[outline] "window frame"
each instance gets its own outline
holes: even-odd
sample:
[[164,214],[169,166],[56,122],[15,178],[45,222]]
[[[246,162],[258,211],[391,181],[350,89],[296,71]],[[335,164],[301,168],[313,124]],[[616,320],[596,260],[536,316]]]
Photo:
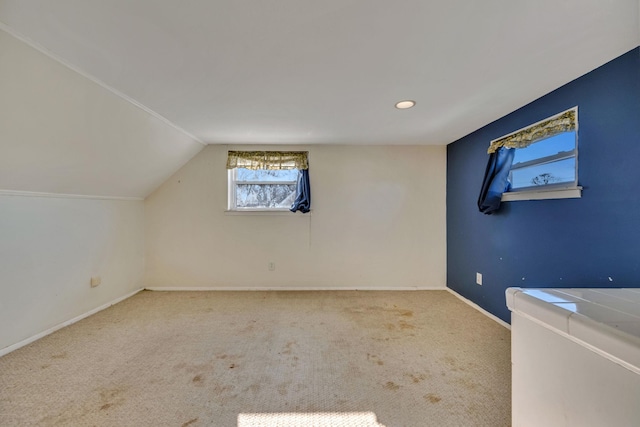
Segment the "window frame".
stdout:
[[[582,187],[578,185],[579,155],[579,134],[578,107],[575,106],[517,130],[495,139],[490,142],[492,144],[497,141],[527,130],[539,124],[553,119],[573,110],[575,111],[575,129],[570,131],[562,132],[543,138],[532,143],[525,147],[512,149],[518,150],[526,148],[532,145],[564,133],[573,132],[575,139],[575,144],[573,150],[569,151],[565,151],[551,156],[542,157],[525,162],[515,169],[521,169],[521,168],[544,164],[571,158],[575,158],[574,182],[569,182],[555,183],[540,185],[533,185],[526,187],[522,187],[504,192],[501,201],[538,200],[572,198],[581,198]],[[509,181],[511,182],[513,168],[513,164],[509,172]]]
[[[289,212],[289,208],[261,207],[237,207],[237,185],[297,185],[297,180],[289,181],[237,181],[237,172],[238,168],[227,169],[228,177],[228,186],[227,209],[230,212]],[[299,169],[291,169],[296,170],[299,174]],[[262,171],[267,169],[258,169]]]

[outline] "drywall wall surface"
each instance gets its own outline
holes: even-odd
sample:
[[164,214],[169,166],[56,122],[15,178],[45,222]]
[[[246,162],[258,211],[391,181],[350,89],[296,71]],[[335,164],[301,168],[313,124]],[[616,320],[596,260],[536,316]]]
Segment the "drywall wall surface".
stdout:
[[[640,287],[640,199],[638,195],[640,147],[640,47],[631,51],[520,109],[449,145],[447,150],[447,283],[449,287],[505,321],[510,321],[504,292],[507,287]],[[486,150],[491,140],[578,105],[578,182],[584,188],[581,199],[506,202],[498,213],[488,216],[478,212],[477,201],[488,158]],[[476,285],[476,271],[483,274],[483,286]]]
[[[126,295],[142,287],[144,264],[144,206],[142,201],[100,200],[81,198],[33,197],[0,195],[0,349],[13,345]],[[90,283],[91,276],[100,276],[102,284],[92,289]]]
[[[403,146],[263,146],[255,147],[210,145],[200,153],[145,200],[146,236],[146,287],[281,288],[443,288],[445,284],[445,147]],[[309,150],[312,214],[258,215],[236,215],[225,213],[227,206],[227,183],[226,158],[228,149],[296,149]],[[274,272],[267,269],[270,262],[276,263]]]
[[158,117],[153,115],[12,36],[0,30],[0,168],[0,189],[38,192],[144,198],[199,151],[202,145]]

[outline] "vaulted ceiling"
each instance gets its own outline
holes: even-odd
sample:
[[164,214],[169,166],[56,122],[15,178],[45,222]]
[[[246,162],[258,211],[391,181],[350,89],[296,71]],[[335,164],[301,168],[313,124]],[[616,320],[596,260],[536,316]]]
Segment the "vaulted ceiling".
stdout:
[[[205,143],[400,144],[447,144],[508,113],[599,66],[640,44],[639,0],[490,0],[480,1],[458,0],[274,0],[186,0],[0,0],[0,27],[26,41],[87,76],[152,111]],[[412,98],[418,104],[410,110],[395,110],[395,101]]]

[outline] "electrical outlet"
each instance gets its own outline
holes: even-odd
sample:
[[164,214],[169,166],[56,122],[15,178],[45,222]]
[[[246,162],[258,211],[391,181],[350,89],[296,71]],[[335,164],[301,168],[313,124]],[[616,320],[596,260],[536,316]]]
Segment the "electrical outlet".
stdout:
[[101,278],[98,276],[94,276],[96,277],[91,277],[90,281],[90,285],[92,288],[95,287],[99,286],[101,283]]
[[269,261],[268,266],[269,271],[275,271],[275,262],[270,262]]
[[480,273],[476,273],[476,281],[477,285],[482,285],[482,274]]

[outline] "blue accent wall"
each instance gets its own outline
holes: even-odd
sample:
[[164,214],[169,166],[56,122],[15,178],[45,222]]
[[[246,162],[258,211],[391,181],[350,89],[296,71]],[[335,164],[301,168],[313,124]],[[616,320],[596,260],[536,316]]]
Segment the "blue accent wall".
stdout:
[[[505,289],[512,286],[529,287],[640,287],[640,48],[637,48],[500,119],[449,145],[447,151],[447,286],[505,321],[511,320],[505,302]],[[503,202],[500,212],[485,216],[478,211],[477,200],[488,158],[486,151],[491,140],[578,105],[578,182],[584,188],[581,199]],[[483,273],[483,286],[475,284],[476,272]]]

